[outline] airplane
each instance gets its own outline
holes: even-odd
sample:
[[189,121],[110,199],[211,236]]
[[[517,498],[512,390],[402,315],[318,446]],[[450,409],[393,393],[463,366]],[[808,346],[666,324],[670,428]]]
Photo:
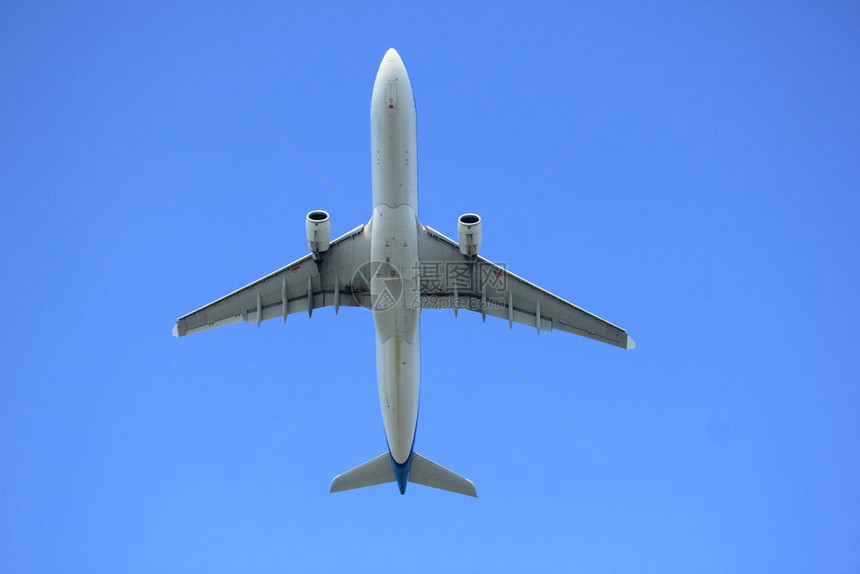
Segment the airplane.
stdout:
[[392,47],[385,54],[376,75],[371,101],[372,215],[370,221],[331,241],[329,213],[319,210],[309,212],[305,221],[309,254],[177,320],[172,333],[178,337],[241,322],[259,325],[263,321],[280,317],[286,324],[288,315],[333,306],[336,314],[341,306],[370,308],[376,329],[376,355],[378,391],[388,451],[332,479],[330,493],[394,482],[403,495],[409,482],[474,497],[478,496],[473,482],[414,452],[419,403],[420,377],[420,321],[422,309],[466,310],[507,320],[511,329],[516,322],[541,331],[561,330],[627,349],[636,345],[623,329],[596,316],[481,257],[482,219],[471,212],[458,217],[456,242],[419,221],[416,143],[416,109],[412,86],[401,56]]

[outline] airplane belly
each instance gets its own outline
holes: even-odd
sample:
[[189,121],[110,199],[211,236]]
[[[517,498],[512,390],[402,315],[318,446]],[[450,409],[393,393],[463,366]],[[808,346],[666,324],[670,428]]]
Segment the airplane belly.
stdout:
[[380,404],[385,432],[390,452],[395,461],[401,464],[406,462],[412,451],[417,422],[420,388],[420,330],[418,330],[411,344],[396,336],[384,342],[377,342],[377,373]]
[[379,69],[374,85],[371,106],[372,191],[374,206],[384,204],[393,208],[406,204],[417,210],[417,150],[416,111],[411,83],[400,58],[394,54],[386,57]]
[[371,221],[371,255],[373,274],[370,282],[371,302],[377,337],[377,372],[379,397],[385,431],[391,455],[396,463],[405,464],[411,456],[417,421],[420,385],[420,297],[418,275],[417,170],[416,128],[416,112],[411,84],[402,61],[392,49],[386,55],[377,73],[371,103],[371,132],[373,217]]
[[374,275],[370,283],[372,310],[377,335],[377,373],[380,404],[385,431],[392,457],[398,463],[405,463],[411,454],[417,421],[420,384],[420,297],[417,264],[418,260],[416,216],[412,208],[405,204],[395,209],[382,205],[375,208],[372,229],[371,257],[374,262]]

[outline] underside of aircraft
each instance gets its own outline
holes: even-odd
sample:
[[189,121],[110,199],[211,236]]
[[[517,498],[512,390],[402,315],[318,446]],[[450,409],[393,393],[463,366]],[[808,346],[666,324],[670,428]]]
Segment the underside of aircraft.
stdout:
[[625,330],[572,304],[480,256],[483,223],[478,215],[468,212],[457,219],[457,242],[422,224],[418,218],[418,201],[415,104],[411,84],[400,56],[390,48],[378,69],[371,102],[371,141],[373,212],[370,221],[331,241],[329,213],[314,210],[307,215],[306,226],[309,254],[177,320],[172,334],[179,337],[240,322],[259,325],[262,321],[279,318],[286,324],[289,315],[306,312],[310,317],[317,308],[350,306],[370,309],[376,326],[377,374],[380,401],[388,451],[334,478],[330,490],[335,492],[395,481],[403,495],[409,482],[476,497],[474,483],[414,452],[420,385],[420,318],[422,309],[452,309],[455,316],[461,309],[496,318],[532,327],[538,332],[565,331],[629,350],[636,346]]

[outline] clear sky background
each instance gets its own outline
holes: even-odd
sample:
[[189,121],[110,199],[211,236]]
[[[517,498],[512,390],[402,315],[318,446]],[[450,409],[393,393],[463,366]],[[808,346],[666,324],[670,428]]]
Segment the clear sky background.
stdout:
[[[677,3],[404,3],[1,3],[0,8],[0,258],[5,316],[0,331],[0,570],[7,572],[278,572],[282,571],[841,572],[860,572],[860,363],[856,346],[860,196],[860,8],[857,3],[724,5]],[[418,104],[420,218],[450,236],[460,213],[475,211],[485,218],[483,255],[630,331],[639,347],[629,352],[564,333],[543,333],[466,313],[426,312],[423,318],[423,388],[416,451],[475,481],[478,500],[412,485],[402,497],[393,484],[329,495],[332,477],[386,450],[376,390],[372,317],[362,309],[328,310],[253,327],[238,325],[181,339],[169,336],[174,319],[307,253],[303,220],[309,209],[327,209],[337,236],[370,217],[369,104],[377,66],[392,45],[402,54]],[[332,381],[332,386],[263,456],[259,456]],[[496,355],[494,350],[559,413],[561,420]],[[596,456],[563,421],[592,443]]]

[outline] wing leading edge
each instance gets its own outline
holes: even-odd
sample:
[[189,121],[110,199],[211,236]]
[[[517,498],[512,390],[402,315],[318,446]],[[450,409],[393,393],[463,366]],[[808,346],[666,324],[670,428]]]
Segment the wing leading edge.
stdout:
[[420,227],[419,232],[419,247],[422,274],[421,279],[422,308],[468,310],[481,313],[485,320],[487,315],[508,320],[511,327],[516,322],[536,328],[538,332],[557,330],[573,333],[622,348],[631,349],[636,346],[625,330],[586,311],[491,262],[480,256],[472,262],[459,251],[458,243],[429,227]]
[[285,322],[289,314],[305,311],[310,315],[314,309],[326,306],[334,306],[336,311],[342,306],[368,306],[369,293],[353,290],[353,276],[360,266],[368,262],[370,258],[370,235],[366,225],[362,225],[333,241],[321,260],[317,261],[309,254],[266,276],[178,319],[173,329],[173,335],[179,337],[239,322],[256,323],[259,327],[260,321],[281,317]]

